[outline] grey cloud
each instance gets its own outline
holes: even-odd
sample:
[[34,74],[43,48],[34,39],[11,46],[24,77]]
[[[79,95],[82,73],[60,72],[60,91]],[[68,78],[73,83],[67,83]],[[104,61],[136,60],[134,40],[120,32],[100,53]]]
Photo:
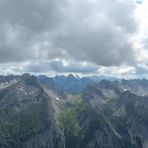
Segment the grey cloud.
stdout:
[[37,32],[47,30],[55,26],[58,22],[60,18],[61,15],[58,14],[61,13],[60,6],[64,1],[62,0],[61,1],[55,0],[54,1],[50,0],[24,0],[26,1],[20,0],[10,0],[12,1],[6,0],[1,0],[0,3],[0,11],[2,15],[1,14],[0,20],[3,21],[10,23],[12,23],[10,24],[17,27],[21,26],[25,28],[30,31],[34,31]]
[[147,75],[148,73],[148,68],[146,66],[142,66],[138,65],[140,66],[136,66],[136,74],[140,76],[141,75]]
[[135,7],[132,0],[125,0],[124,2],[120,0],[108,1],[110,0],[98,0],[94,1],[88,0],[24,0],[0,0],[0,62],[6,62],[10,63],[16,61],[26,61],[31,60],[36,61],[49,60],[59,58],[73,61],[66,68],[61,63],[55,62],[47,64],[43,63],[41,64],[45,64],[40,66],[34,63],[27,68],[36,71],[48,71],[47,67],[49,66],[52,70],[59,72],[96,72],[97,66],[90,65],[84,66],[80,64],[78,66],[77,62],[81,61],[85,61],[99,65],[111,66],[114,65],[130,64],[134,62],[134,53],[132,45],[129,41],[130,36],[137,30],[137,24],[133,15]]
[[[60,24],[62,12],[61,8],[64,3],[64,0],[59,1],[57,0],[52,1],[50,0],[24,0],[26,1],[20,0],[1,0],[0,3],[0,32],[1,30],[0,39],[0,61],[3,62],[7,62],[20,61],[37,58],[45,58],[43,57],[39,57],[42,56],[42,50],[44,50],[40,44],[46,40],[46,34],[50,34],[56,27],[59,22]],[[48,38],[48,42],[50,42],[50,39]]]
[[67,66],[64,66],[64,63],[60,61],[55,61],[51,63],[51,67],[54,71],[62,73],[60,72],[68,72],[83,73],[93,73],[97,72],[98,68],[99,67],[93,64],[88,63],[84,64],[80,62],[74,62],[70,61]]
[[[133,32],[136,31],[137,25],[133,14],[134,12],[134,4],[129,0],[123,2],[118,0],[114,0],[114,2],[105,0],[106,1],[97,1],[93,4],[88,1],[81,0],[79,1],[71,1],[70,6],[65,10],[67,15],[65,17],[65,23],[63,23],[61,28],[61,32],[58,32],[53,41],[53,46],[60,48],[65,49],[71,58],[82,60],[87,60],[95,63],[99,65],[111,66],[113,65],[130,64],[135,61],[134,57],[134,53],[132,45],[129,40]],[[84,11],[87,13],[81,13],[84,7],[89,9]]]
[[113,26],[102,23],[100,27],[99,28],[94,30],[91,28],[85,26],[81,26],[81,28],[77,28],[77,30],[70,30],[69,34],[63,35],[59,34],[56,39],[55,42],[55,46],[59,45],[59,47],[61,47],[67,51],[71,58],[77,59],[80,60],[87,60],[91,62],[93,62],[99,65],[111,66],[112,65],[119,65],[123,63],[132,63],[134,60],[132,45],[125,39],[128,38],[124,32],[116,30]]
[[125,33],[130,33],[134,32],[138,29],[136,24],[137,24],[136,20],[134,16],[133,11],[134,11],[136,7],[133,2],[134,1],[128,0],[123,0],[125,1],[117,0],[114,2],[106,0],[104,0],[103,3],[103,5],[107,8],[104,11],[106,12],[106,16],[107,15],[111,18],[113,22],[116,26],[116,27],[120,27],[125,31],[127,32]]
[[146,37],[141,41],[144,46],[144,49],[148,50],[148,37]]
[[[48,61],[37,62],[33,64],[32,62],[28,64],[28,65],[24,67],[24,71],[27,72],[41,72],[39,73],[49,72],[54,71],[52,72],[64,73],[68,72],[73,73],[92,73],[97,72],[98,68],[99,67],[95,65],[90,63],[86,63],[86,64],[82,62],[66,61],[61,60],[55,61],[57,60],[52,60],[47,62]],[[67,65],[64,64],[66,63]]]

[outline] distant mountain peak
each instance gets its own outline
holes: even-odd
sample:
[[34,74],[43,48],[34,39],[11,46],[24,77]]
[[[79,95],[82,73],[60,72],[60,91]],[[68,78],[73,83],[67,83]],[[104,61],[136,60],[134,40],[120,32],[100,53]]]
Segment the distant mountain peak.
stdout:
[[21,76],[24,77],[30,77],[32,76],[28,73],[25,73]]

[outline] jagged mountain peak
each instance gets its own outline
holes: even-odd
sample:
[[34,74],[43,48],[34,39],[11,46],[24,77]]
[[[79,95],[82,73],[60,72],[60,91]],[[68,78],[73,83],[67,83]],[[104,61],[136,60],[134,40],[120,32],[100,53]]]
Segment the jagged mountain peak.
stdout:
[[[145,82],[130,80],[123,83],[122,81],[115,81],[103,80],[97,83],[99,84],[87,85],[91,82],[89,78],[73,78],[73,76],[53,77],[42,76],[36,77],[29,74],[25,74],[18,77],[13,76],[0,78],[4,86],[0,91],[0,147],[5,148],[13,148],[17,147],[26,148],[90,148],[98,147],[97,148],[103,147],[110,148],[146,148],[148,140],[148,136],[147,132],[148,126],[148,97],[139,95],[134,91],[142,92],[147,90],[147,86]],[[57,88],[62,88],[69,96],[65,99],[59,98]],[[74,95],[70,90],[75,90],[80,86],[83,86],[80,92],[76,90]],[[61,128],[61,122],[63,122],[63,127]],[[61,84],[60,87],[56,84]]]
[[58,143],[61,143],[61,147],[62,145],[62,140],[60,140],[61,135],[60,131],[57,127],[57,125],[55,117],[54,109],[50,95],[46,93],[38,81],[36,77],[26,74],[19,77],[18,81],[14,84],[4,89],[0,89],[0,107],[1,105],[0,112],[0,147],[5,148],[14,148],[18,147],[25,148],[35,148],[33,147],[40,148],[53,148],[58,147]]
[[20,77],[20,81],[26,83],[24,84],[32,86],[36,87],[40,87],[40,85],[36,77],[27,73],[28,74],[24,74]]

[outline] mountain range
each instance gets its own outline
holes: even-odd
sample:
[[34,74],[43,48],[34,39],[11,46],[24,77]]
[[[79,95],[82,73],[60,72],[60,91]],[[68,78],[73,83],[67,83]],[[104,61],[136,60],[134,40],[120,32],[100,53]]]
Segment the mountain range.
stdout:
[[101,80],[90,77],[81,78],[73,76],[74,75],[49,77],[45,76],[35,76],[27,74],[17,76],[13,75],[5,76],[0,76],[0,148],[148,148],[148,80],[144,79],[140,80],[140,79],[127,80],[123,79]]

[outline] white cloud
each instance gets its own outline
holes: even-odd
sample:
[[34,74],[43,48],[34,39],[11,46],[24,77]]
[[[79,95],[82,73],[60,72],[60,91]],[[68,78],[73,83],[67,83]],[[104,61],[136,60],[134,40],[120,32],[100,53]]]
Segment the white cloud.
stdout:
[[124,65],[125,66],[115,67],[116,66],[108,67],[102,67],[104,66],[100,67],[100,69],[98,71],[99,74],[102,75],[108,75],[118,77],[123,77],[127,78],[128,77],[132,77],[136,74],[136,70],[135,67]]

